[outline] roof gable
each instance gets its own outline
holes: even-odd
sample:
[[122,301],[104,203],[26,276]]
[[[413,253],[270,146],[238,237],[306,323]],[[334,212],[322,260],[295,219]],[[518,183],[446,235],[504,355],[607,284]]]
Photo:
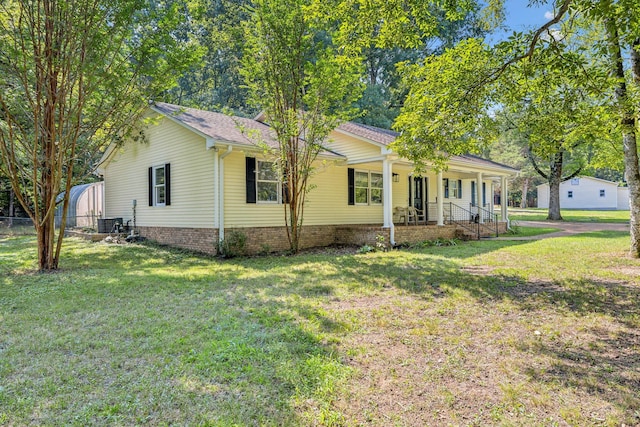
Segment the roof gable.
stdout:
[[263,123],[250,119],[232,116],[220,113],[184,107],[172,104],[158,102],[150,107],[155,111],[194,131],[204,137],[213,139],[214,141],[228,144],[254,146],[256,145],[249,135],[253,132],[260,132],[257,136],[270,146],[277,147],[277,142],[271,128]]

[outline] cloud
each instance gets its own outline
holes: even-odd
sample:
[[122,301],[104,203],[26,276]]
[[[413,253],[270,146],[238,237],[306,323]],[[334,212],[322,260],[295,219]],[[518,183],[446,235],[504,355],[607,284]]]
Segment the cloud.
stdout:
[[553,12],[551,11],[546,11],[544,15],[545,19],[550,20],[555,16]]

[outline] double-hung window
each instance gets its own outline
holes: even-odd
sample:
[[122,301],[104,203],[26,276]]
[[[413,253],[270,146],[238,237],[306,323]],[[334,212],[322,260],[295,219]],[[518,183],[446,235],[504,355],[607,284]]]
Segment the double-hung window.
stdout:
[[277,171],[274,167],[274,162],[261,161],[257,160],[256,163],[256,189],[257,201],[263,203],[278,203],[280,199],[280,185]]
[[361,171],[355,171],[355,200],[356,204],[368,204],[369,198],[369,173]]
[[382,204],[383,196],[383,175],[380,173],[365,171],[355,171],[354,180],[355,204],[363,205],[368,204]]
[[462,181],[453,179],[443,178],[444,194],[444,198],[455,198],[459,199],[462,198]]
[[604,189],[600,189],[599,192],[600,197],[605,197],[605,191]]
[[383,175],[379,173],[371,172],[370,175],[370,183],[371,189],[370,204],[382,204],[383,200]]
[[170,197],[170,163],[149,167],[149,206],[159,206],[157,207],[168,206],[171,204]]
[[164,206],[166,201],[165,173],[165,169],[164,164],[163,166],[155,167],[153,171],[154,183],[153,181],[154,193],[154,202],[155,206]]

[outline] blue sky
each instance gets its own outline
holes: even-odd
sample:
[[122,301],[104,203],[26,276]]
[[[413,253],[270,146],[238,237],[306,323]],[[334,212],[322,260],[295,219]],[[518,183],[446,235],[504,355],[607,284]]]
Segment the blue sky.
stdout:
[[537,28],[552,18],[553,6],[552,2],[543,2],[543,4],[538,3],[529,7],[529,0],[505,0],[505,23],[510,29],[505,32],[499,32],[491,38],[498,40],[506,37],[516,31],[525,31]]

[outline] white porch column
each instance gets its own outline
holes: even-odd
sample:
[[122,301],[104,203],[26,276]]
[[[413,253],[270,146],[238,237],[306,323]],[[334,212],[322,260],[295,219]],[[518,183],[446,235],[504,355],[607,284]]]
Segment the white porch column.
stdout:
[[501,179],[501,196],[500,200],[501,208],[501,217],[503,222],[509,222],[508,217],[508,212],[507,208],[508,200],[508,179],[504,175]]
[[476,200],[478,208],[478,213],[479,223],[483,223],[483,216],[481,213],[481,209],[479,208],[484,208],[483,203],[482,194],[483,194],[482,190],[483,176],[482,172],[478,172],[477,174],[476,193]]
[[392,163],[389,159],[385,158],[382,165],[383,167],[383,228],[390,228],[390,244],[395,245],[394,233],[393,214],[393,206],[392,171]]
[[437,175],[437,226],[444,226],[444,197],[443,178],[443,174],[440,170]]
[[495,191],[494,187],[495,183],[492,179],[489,183],[488,198],[489,206],[488,208],[490,213],[494,215],[494,197]]

